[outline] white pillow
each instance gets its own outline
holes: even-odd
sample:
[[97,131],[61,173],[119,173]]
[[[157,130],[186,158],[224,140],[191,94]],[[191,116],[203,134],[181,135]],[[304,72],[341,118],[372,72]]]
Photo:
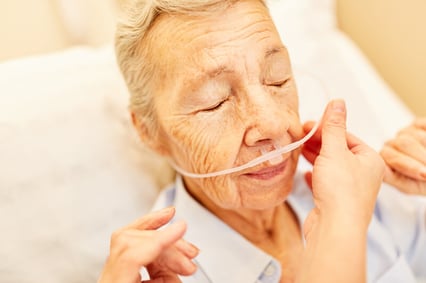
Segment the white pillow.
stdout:
[[278,29],[285,41],[292,40],[287,37],[296,38],[309,37],[316,33],[326,32],[337,27],[336,26],[337,22],[335,10],[335,0],[269,0],[267,3],[271,14],[274,19]]
[[111,232],[141,216],[150,209],[160,187],[172,180],[172,172],[166,164],[141,146],[128,119],[127,107],[128,95],[116,66],[112,48],[97,50],[80,48],[48,56],[0,64],[0,222],[2,226],[0,236],[0,281],[9,283],[44,282],[95,282],[108,251],[109,240]]

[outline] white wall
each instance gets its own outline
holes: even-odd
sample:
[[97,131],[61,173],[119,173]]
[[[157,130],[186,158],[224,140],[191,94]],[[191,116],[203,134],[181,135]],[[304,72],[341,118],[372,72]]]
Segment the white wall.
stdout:
[[59,19],[50,0],[0,0],[0,36],[1,40],[0,49],[0,60],[44,52],[48,52],[64,48],[69,43],[65,33],[64,28]]
[[426,116],[426,14],[426,0],[420,0],[404,1],[398,0],[337,0],[337,12],[340,26],[360,47],[387,82],[402,99],[416,114]]
[[11,59],[22,56],[33,55],[55,51],[76,44],[84,44],[99,45],[108,42],[112,40],[115,24],[116,4],[114,0],[0,0],[0,36],[1,40],[0,49],[0,60]]

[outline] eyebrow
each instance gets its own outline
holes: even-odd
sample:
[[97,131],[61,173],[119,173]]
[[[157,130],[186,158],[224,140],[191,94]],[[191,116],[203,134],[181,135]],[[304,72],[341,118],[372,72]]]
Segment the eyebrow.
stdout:
[[220,65],[220,66],[210,70],[207,70],[205,73],[204,71],[201,77],[203,77],[214,78],[224,73],[233,73],[234,71],[230,69],[226,66],[224,65]]
[[269,49],[265,52],[265,54],[264,58],[266,59],[271,56],[277,53],[279,53],[283,51],[285,51],[286,48],[283,46],[279,46],[277,47],[273,47]]
[[225,65],[218,65],[220,66],[210,69],[211,70],[207,69],[201,71],[197,74],[192,77],[185,80],[184,85],[190,85],[193,89],[197,89],[201,87],[204,83],[206,78],[207,79],[214,79],[222,74],[227,73],[234,73],[235,71],[231,69],[230,69]]

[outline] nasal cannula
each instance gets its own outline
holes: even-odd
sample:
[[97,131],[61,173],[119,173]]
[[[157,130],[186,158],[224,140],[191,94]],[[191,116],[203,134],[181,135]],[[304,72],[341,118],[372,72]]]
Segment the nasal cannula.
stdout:
[[286,145],[282,147],[277,148],[277,145],[274,145],[276,149],[269,152],[261,151],[262,155],[242,165],[235,167],[219,171],[207,173],[192,173],[185,170],[181,168],[177,165],[170,159],[169,161],[172,167],[179,173],[184,176],[195,178],[206,178],[219,176],[233,173],[247,169],[253,167],[267,161],[274,165],[282,161],[282,155],[296,149],[310,139],[317,130],[319,126],[319,122],[317,122],[307,135],[301,139],[292,143]]

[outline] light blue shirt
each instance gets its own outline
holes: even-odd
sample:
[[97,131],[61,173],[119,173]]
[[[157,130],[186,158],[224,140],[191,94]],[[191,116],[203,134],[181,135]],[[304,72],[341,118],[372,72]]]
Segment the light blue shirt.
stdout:
[[[186,221],[188,228],[185,236],[186,240],[196,245],[201,251],[194,261],[198,267],[196,275],[180,278],[184,283],[278,283],[281,276],[281,267],[278,261],[252,244],[192,198],[185,189],[181,177],[177,176],[175,185],[162,192],[156,202],[154,209],[174,205],[176,209],[175,219],[182,219]],[[383,185],[379,194],[373,218],[368,230],[368,241],[367,262],[368,282],[393,283],[413,283],[426,282],[426,202],[402,194],[390,186]],[[295,178],[293,191],[287,200],[297,216],[301,226],[313,206],[313,202],[311,192],[304,181],[302,172],[308,170],[309,166],[305,160],[301,159],[298,172]]]

